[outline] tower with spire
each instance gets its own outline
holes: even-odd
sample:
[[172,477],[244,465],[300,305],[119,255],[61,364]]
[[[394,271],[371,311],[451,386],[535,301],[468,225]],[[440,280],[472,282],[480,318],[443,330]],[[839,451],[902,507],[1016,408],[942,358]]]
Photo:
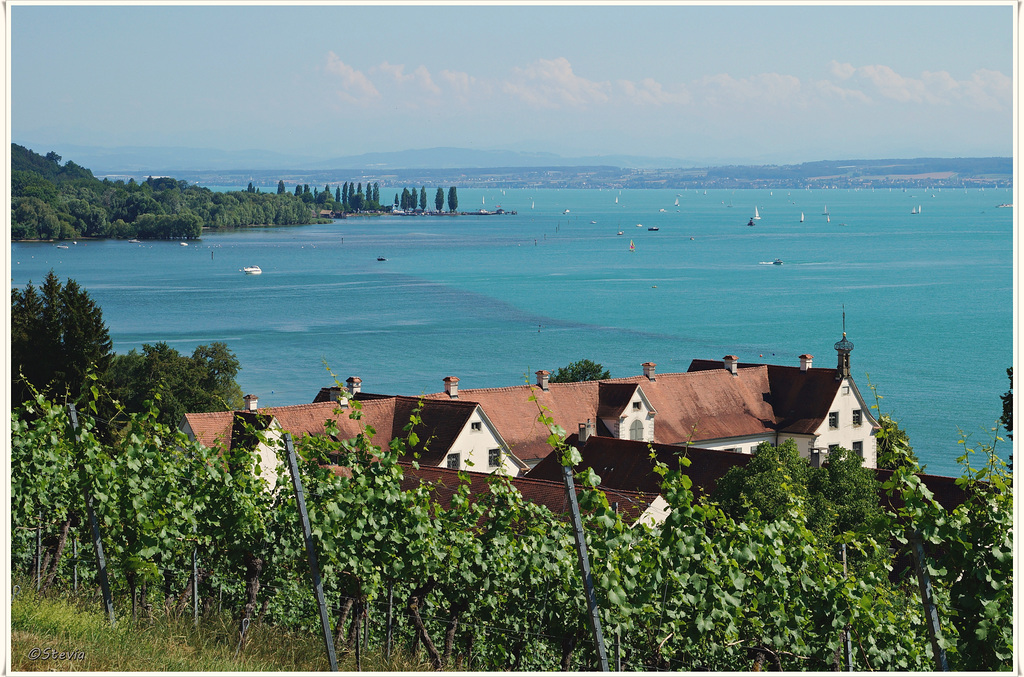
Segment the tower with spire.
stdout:
[[833,345],[838,354],[838,364],[835,379],[838,381],[850,377],[850,354],[853,350],[854,344],[847,339],[845,328],[845,308],[843,311],[843,330],[842,339]]

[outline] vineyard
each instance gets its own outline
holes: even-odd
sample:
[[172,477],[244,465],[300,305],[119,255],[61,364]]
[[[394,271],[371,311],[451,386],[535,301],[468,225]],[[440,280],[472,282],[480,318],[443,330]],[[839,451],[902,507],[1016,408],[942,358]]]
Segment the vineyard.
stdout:
[[[644,671],[847,670],[867,671],[932,670],[944,663],[952,670],[1008,670],[1013,666],[1012,489],[1010,474],[990,448],[966,449],[962,461],[967,501],[948,512],[932,499],[910,457],[885,486],[893,506],[881,524],[825,542],[806,527],[806,507],[794,497],[785,519],[768,521],[752,510],[743,520],[731,520],[712,501],[695,499],[686,472],[657,466],[670,512],[661,525],[631,524],[606,499],[592,470],[575,478],[597,610],[591,615],[571,520],[524,499],[505,477],[492,476],[487,494],[470,494],[468,478],[443,505],[428,484],[403,491],[401,458],[417,441],[416,415],[388,449],[371,446],[372,429],[351,440],[337,440],[337,430],[296,440],[298,477],[292,477],[282,444],[277,483],[270,487],[258,474],[257,457],[239,443],[229,450],[209,450],[157,421],[157,411],[128,417],[114,426],[96,416],[98,391],[76,412],[38,396],[11,414],[11,575],[28,576],[41,593],[79,586],[93,588],[116,624],[112,598],[138,618],[164,613],[201,618],[204,610],[229,609],[237,620],[238,652],[245,652],[249,625],[263,623],[325,636],[325,652],[406,652],[425,655],[435,669],[486,671],[594,670],[606,651],[611,670]],[[571,465],[575,451],[553,429],[551,445]],[[308,522],[312,555],[307,552],[303,516]]]

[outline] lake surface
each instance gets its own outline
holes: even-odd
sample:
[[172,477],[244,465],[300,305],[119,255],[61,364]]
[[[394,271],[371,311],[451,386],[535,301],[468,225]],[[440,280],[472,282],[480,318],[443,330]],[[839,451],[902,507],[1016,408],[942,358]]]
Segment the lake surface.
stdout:
[[[977,442],[991,441],[1012,360],[1012,210],[995,206],[1013,201],[1009,190],[657,190],[459,190],[459,208],[517,210],[517,215],[351,218],[330,224],[211,233],[183,248],[176,242],[83,241],[62,250],[49,243],[12,243],[12,285],[40,284],[48,271],[78,281],[101,307],[117,353],[164,340],[184,354],[209,341],[224,341],[242,362],[238,383],[267,406],[310,402],[321,387],[351,376],[360,376],[366,392],[415,395],[443,390],[442,377],[456,375],[464,389],[532,383],[536,369],[552,370],[584,357],[603,364],[614,378],[642,373],[641,363],[653,360],[659,373],[685,371],[692,359],[736,354],[742,361],[799,365],[799,354],[812,353],[815,367],[834,367],[845,307],[853,376],[870,401],[869,380],[883,397],[881,409],[897,418],[930,473],[958,474],[959,428]],[[264,274],[250,277],[239,269],[259,264]],[[756,206],[762,219],[745,226]],[[1000,443],[1004,458],[1012,451],[1010,441]]]

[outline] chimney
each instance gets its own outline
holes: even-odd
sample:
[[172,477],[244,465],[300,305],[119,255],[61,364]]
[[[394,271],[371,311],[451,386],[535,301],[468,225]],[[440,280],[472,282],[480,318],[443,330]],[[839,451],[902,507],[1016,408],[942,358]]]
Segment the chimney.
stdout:
[[346,380],[347,388],[349,392],[353,397],[361,392],[361,378],[356,376],[352,376]]
[[349,397],[349,392],[345,389],[339,386],[331,386],[329,389],[329,400],[339,404],[343,407],[347,406]]
[[655,374],[655,370],[656,364],[652,362],[646,362],[642,364],[644,375],[652,382],[656,381]]
[[257,411],[258,400],[257,396],[252,394],[248,394],[243,397],[244,403],[244,411]]
[[592,421],[588,418],[587,423],[579,423],[579,432],[578,436],[580,444],[584,443],[595,433]]
[[734,355],[728,355],[723,358],[724,366],[726,369],[730,371],[733,375],[737,375],[737,369],[738,357]]
[[812,362],[813,356],[809,354],[803,354],[799,356],[800,362],[800,370],[804,372],[808,371],[812,366]]
[[459,378],[455,376],[448,376],[443,379],[446,394],[447,393],[452,399],[458,399],[458,386]]
[[550,390],[549,389],[548,385],[549,381],[550,372],[545,370],[540,370],[536,372],[537,380],[536,378],[536,383],[542,390],[546,391]]

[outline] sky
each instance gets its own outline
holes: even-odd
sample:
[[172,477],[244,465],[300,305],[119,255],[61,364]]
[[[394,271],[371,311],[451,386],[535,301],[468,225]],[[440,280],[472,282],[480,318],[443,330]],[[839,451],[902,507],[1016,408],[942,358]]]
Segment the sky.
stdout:
[[846,5],[535,4],[503,5],[69,5],[23,4],[8,4],[10,139],[16,143],[208,148],[235,151],[255,149],[328,158],[372,152],[447,147],[556,153],[565,156],[637,155],[671,157],[694,163],[788,163],[828,159],[919,157],[1008,156],[1013,153],[1013,3],[978,4]]

